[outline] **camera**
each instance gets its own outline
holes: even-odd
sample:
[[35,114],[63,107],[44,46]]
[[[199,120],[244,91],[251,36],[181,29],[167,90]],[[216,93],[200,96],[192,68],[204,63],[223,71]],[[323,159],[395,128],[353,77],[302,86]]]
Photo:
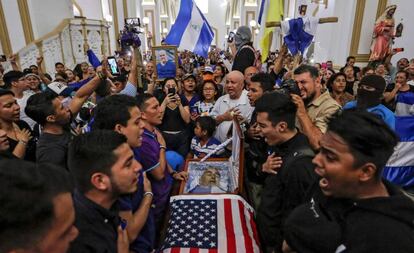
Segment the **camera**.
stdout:
[[290,96],[290,94],[295,94],[299,96],[300,96],[300,89],[296,82],[292,79],[287,80],[283,81],[280,87],[277,91],[283,94]]
[[141,32],[140,28],[141,26],[140,19],[138,18],[126,18],[124,19],[125,23],[124,28],[119,37],[120,39],[119,41],[121,45],[121,47],[123,51],[127,50],[131,46],[138,47],[141,45],[141,41],[139,37],[139,35]]

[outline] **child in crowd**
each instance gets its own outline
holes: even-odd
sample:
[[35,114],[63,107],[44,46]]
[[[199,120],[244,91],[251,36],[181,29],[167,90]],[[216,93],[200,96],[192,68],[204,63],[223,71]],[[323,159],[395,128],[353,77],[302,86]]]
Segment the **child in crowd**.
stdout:
[[[194,131],[195,136],[192,138],[190,152],[186,158],[202,158],[207,155],[210,151],[214,150],[217,146],[221,144],[217,139],[213,137],[214,132],[216,128],[216,124],[214,119],[209,116],[201,116],[196,119],[196,125]],[[221,157],[220,156],[223,152],[223,150],[221,150],[211,156],[213,158]]]
[[213,81],[211,80],[207,80],[202,84],[201,89],[201,101],[196,102],[190,109],[191,111],[191,116],[194,121],[198,116],[209,116],[209,115],[213,108],[217,97],[218,92],[218,88],[217,84]]

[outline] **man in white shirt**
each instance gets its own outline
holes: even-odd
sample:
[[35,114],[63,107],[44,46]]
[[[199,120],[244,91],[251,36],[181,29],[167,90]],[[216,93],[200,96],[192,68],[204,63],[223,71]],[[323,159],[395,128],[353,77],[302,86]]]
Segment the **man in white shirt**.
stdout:
[[247,91],[243,89],[244,83],[244,76],[241,72],[237,71],[231,71],[226,77],[226,82],[225,86],[226,94],[217,100],[211,114],[215,119],[218,126],[215,134],[215,138],[222,142],[227,139],[227,134],[231,125],[234,116],[238,117],[242,121],[246,120],[249,122],[251,118],[252,113],[254,109],[250,104],[247,95]]

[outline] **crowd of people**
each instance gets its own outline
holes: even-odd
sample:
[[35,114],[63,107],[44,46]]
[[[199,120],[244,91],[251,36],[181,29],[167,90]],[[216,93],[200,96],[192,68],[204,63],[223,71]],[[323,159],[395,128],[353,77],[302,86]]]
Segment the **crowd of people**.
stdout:
[[[245,127],[244,196],[255,210],[262,252],[414,252],[414,219],[413,184],[403,189],[382,178],[382,172],[398,141],[395,116],[402,115],[395,103],[400,94],[414,93],[414,59],[400,58],[395,66],[389,60],[360,68],[355,65],[355,57],[349,55],[343,68],[336,68],[332,61],[310,64],[297,55],[292,56],[284,45],[261,63],[260,55],[252,46],[250,28],[240,26],[227,52],[214,47],[206,60],[187,51],[179,52],[179,64],[175,75],[158,82],[154,64],[149,60],[141,74],[137,70],[137,49],[133,48],[131,56],[118,56],[120,75],[112,76],[105,59],[99,61],[91,49],[86,51],[89,61],[78,64],[73,70],[59,62],[55,64],[55,74],[44,72],[41,56],[29,69],[20,69],[14,56],[9,59],[13,70],[6,72],[0,66],[0,202],[0,252],[153,252],[162,246],[168,215],[169,197],[178,191],[177,184],[188,179],[188,173],[183,170],[185,158],[202,158],[230,137],[234,117]],[[232,151],[225,148],[211,157],[229,157]]]

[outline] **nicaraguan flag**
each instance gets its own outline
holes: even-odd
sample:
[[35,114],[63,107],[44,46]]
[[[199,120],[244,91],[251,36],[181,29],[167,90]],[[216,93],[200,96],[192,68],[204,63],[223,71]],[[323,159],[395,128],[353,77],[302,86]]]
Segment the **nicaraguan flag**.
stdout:
[[400,140],[393,154],[388,161],[383,173],[383,177],[397,185],[404,187],[414,186],[414,109],[414,93],[410,92],[398,94],[395,115],[396,113],[396,131],[400,138]]
[[303,56],[305,53],[305,51],[310,45],[316,32],[318,23],[318,19],[313,17],[300,17],[295,19],[291,19],[287,21],[282,21],[281,23],[282,33],[284,37],[284,41],[292,55],[296,55],[299,51]]
[[208,57],[208,51],[214,36],[214,34],[211,28],[206,19],[194,2],[193,0],[181,0],[180,8],[179,13],[175,22],[165,40],[166,43],[170,45],[176,45],[181,50],[188,50],[194,53],[204,57]]

